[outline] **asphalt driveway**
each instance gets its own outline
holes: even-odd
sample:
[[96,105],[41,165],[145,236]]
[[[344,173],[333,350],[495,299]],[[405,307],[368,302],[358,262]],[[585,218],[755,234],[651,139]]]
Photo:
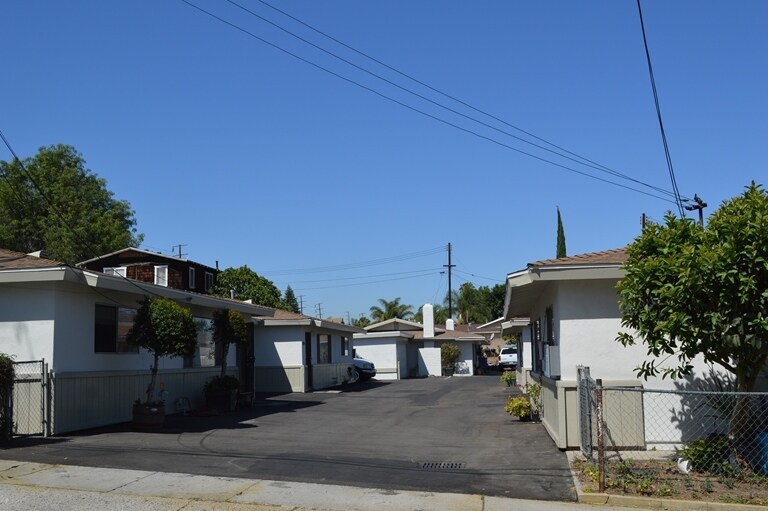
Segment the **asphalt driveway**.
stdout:
[[89,431],[67,437],[18,439],[0,449],[0,459],[236,477],[241,477],[436,492],[454,492],[549,500],[576,500],[566,456],[556,448],[541,424],[522,423],[504,413],[503,404],[508,391],[495,374],[489,376],[419,379],[388,382],[373,381],[346,387],[342,392],[323,392],[262,397],[253,408],[216,417],[168,416],[163,433],[139,433],[131,431],[129,424]]

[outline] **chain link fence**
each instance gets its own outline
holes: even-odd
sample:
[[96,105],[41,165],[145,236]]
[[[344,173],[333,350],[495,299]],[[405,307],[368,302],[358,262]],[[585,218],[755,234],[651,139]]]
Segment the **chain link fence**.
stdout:
[[36,361],[13,362],[14,382],[10,405],[11,436],[47,435],[48,431],[46,426],[48,422],[49,409],[47,396],[48,374],[48,367],[44,360]]
[[[606,486],[628,484],[640,487],[644,482],[679,480],[690,485],[691,475],[722,480],[759,479],[768,481],[768,393],[755,393],[659,390],[638,388],[603,386],[599,379],[594,387],[594,401],[581,401],[595,417],[594,421],[582,422],[596,448],[599,490],[604,491]],[[586,417],[582,409],[581,418]]]

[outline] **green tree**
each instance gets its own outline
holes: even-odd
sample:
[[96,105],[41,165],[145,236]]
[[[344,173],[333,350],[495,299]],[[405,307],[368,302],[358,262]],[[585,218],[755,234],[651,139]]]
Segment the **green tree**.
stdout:
[[362,314],[357,318],[353,318],[350,323],[354,326],[361,328],[365,328],[367,326],[371,324],[371,320],[366,316]]
[[411,305],[401,304],[399,296],[393,300],[389,301],[382,299],[377,300],[381,306],[371,306],[370,311],[371,319],[375,322],[379,322],[395,318],[404,319],[408,319],[413,316],[412,307]]
[[557,239],[556,258],[566,257],[566,243],[563,225],[560,211],[558,206],[557,211]]
[[85,167],[85,159],[72,147],[64,144],[41,148],[37,154],[21,163],[17,159],[10,162],[0,161],[0,219],[0,246],[26,253],[45,249],[51,258],[73,264],[89,258],[131,246],[139,246],[144,236],[137,233],[134,213],[127,201],[115,199],[113,193],[107,189],[105,180],[98,177]]
[[484,323],[490,320],[491,315],[489,306],[485,299],[484,292],[480,292],[471,282],[465,282],[460,286],[456,303],[456,307],[459,314],[458,319],[459,323]]
[[145,349],[153,355],[153,364],[151,368],[151,379],[147,391],[147,403],[155,401],[155,386],[158,369],[158,362],[160,357],[190,357],[194,355],[197,341],[197,326],[190,311],[170,299],[158,297],[153,297],[145,300],[138,311],[133,324],[126,337],[128,343]]
[[450,342],[445,342],[441,344],[441,365],[443,369],[447,369],[452,372],[455,368],[456,364],[458,363],[461,352],[457,344]]
[[[445,324],[448,318],[449,320],[447,307],[436,304],[433,305],[434,321],[435,325],[441,324]],[[419,309],[413,317],[413,321],[423,323],[423,306],[419,308]]]
[[289,284],[285,291],[283,301],[284,310],[296,313],[300,313],[300,307],[296,296],[293,290]]
[[283,305],[280,291],[270,280],[260,276],[246,265],[236,268],[227,268],[218,274],[216,283],[210,290],[211,295],[230,298],[233,289],[235,298],[243,301],[252,300],[254,304],[275,308],[279,308]]
[[[679,219],[670,214],[666,215],[664,224],[650,224],[627,250],[626,275],[619,284],[623,326],[638,332],[619,334],[618,341],[627,346],[639,341],[646,345],[650,360],[644,361],[637,371],[640,376],[646,377],[658,374],[674,377],[690,374],[693,369],[692,359],[700,354],[706,362],[719,365],[736,376],[738,391],[753,391],[768,358],[768,219],[768,194],[753,182],[742,195],[723,203],[711,217],[706,229],[691,219]],[[674,355],[677,363],[663,368],[657,358]]]
[[221,346],[221,367],[220,378],[226,376],[227,360],[230,344],[241,343],[245,342],[247,338],[247,326],[246,322],[240,313],[230,309],[214,311],[213,320],[213,340],[215,344]]
[[502,317],[504,313],[503,310],[505,297],[506,287],[504,284],[497,284],[492,287],[482,286],[478,288],[478,292],[488,311],[488,317],[486,322]]

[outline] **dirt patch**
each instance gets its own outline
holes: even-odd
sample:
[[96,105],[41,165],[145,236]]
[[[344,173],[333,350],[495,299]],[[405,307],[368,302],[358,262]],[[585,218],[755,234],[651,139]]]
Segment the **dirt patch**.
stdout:
[[[676,461],[666,459],[662,460],[627,460],[606,462],[606,493],[610,494],[717,502],[768,506],[768,476],[754,473],[731,474],[693,473],[684,474],[679,471]],[[588,493],[598,491],[598,470],[597,463],[591,460],[577,459],[572,462],[572,468],[578,476],[584,491]]]

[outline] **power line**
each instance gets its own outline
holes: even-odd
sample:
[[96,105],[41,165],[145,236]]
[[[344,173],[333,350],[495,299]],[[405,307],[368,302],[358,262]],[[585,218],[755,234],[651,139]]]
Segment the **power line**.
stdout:
[[339,44],[405,77],[471,109],[489,117],[527,135],[558,149],[564,152],[559,152],[530,141],[438,102],[369,70],[329,50],[318,45],[232,0],[226,1],[251,15],[305,43],[355,68],[401,90],[457,115],[529,145],[587,167],[619,177],[674,197],[674,194],[663,189],[643,182],[602,165],[560,147],[525,131],[497,117],[491,115],[440,91],[364,53],[357,50],[274,7],[263,0],[258,0],[263,4],[275,10]]
[[484,276],[473,274],[475,273],[466,272],[459,270],[455,270],[456,273],[458,273],[471,276],[477,278],[479,278],[499,283],[506,282],[503,280],[501,280],[497,278],[484,277]]
[[388,257],[358,262],[348,263],[336,265],[320,267],[279,270],[266,270],[262,271],[263,274],[276,275],[307,274],[346,270],[386,264],[408,260],[427,256],[442,252],[447,249],[443,246],[430,249]]
[[342,277],[330,279],[319,279],[307,280],[291,281],[291,284],[308,283],[330,282],[352,280],[374,278],[389,276],[401,275],[437,271],[437,268],[431,268],[427,269],[415,270],[410,271],[389,273],[382,274],[348,277]]
[[649,196],[667,202],[676,203],[667,198],[590,174],[519,149],[490,137],[441,118],[396,99],[361,83],[340,74],[269,41],[207,10],[192,3],[188,0],[178,0],[190,7],[199,11],[214,19],[239,31],[275,49],[338,78],[361,88],[382,98],[441,123],[513,151],[537,160],[589,178]]
[[647,63],[654,99],[655,106],[663,143],[665,156],[676,204],[680,213],[681,218],[685,217],[685,212],[676,181],[666,135],[663,123],[653,69],[645,29],[640,0],[637,0],[637,4],[646,57]]
[[436,271],[432,272],[389,279],[378,280],[366,282],[328,286],[304,288],[294,290],[296,291],[320,290],[325,289],[333,289],[345,287],[352,287],[359,286],[403,280],[426,277],[426,276],[430,276],[440,273]]

